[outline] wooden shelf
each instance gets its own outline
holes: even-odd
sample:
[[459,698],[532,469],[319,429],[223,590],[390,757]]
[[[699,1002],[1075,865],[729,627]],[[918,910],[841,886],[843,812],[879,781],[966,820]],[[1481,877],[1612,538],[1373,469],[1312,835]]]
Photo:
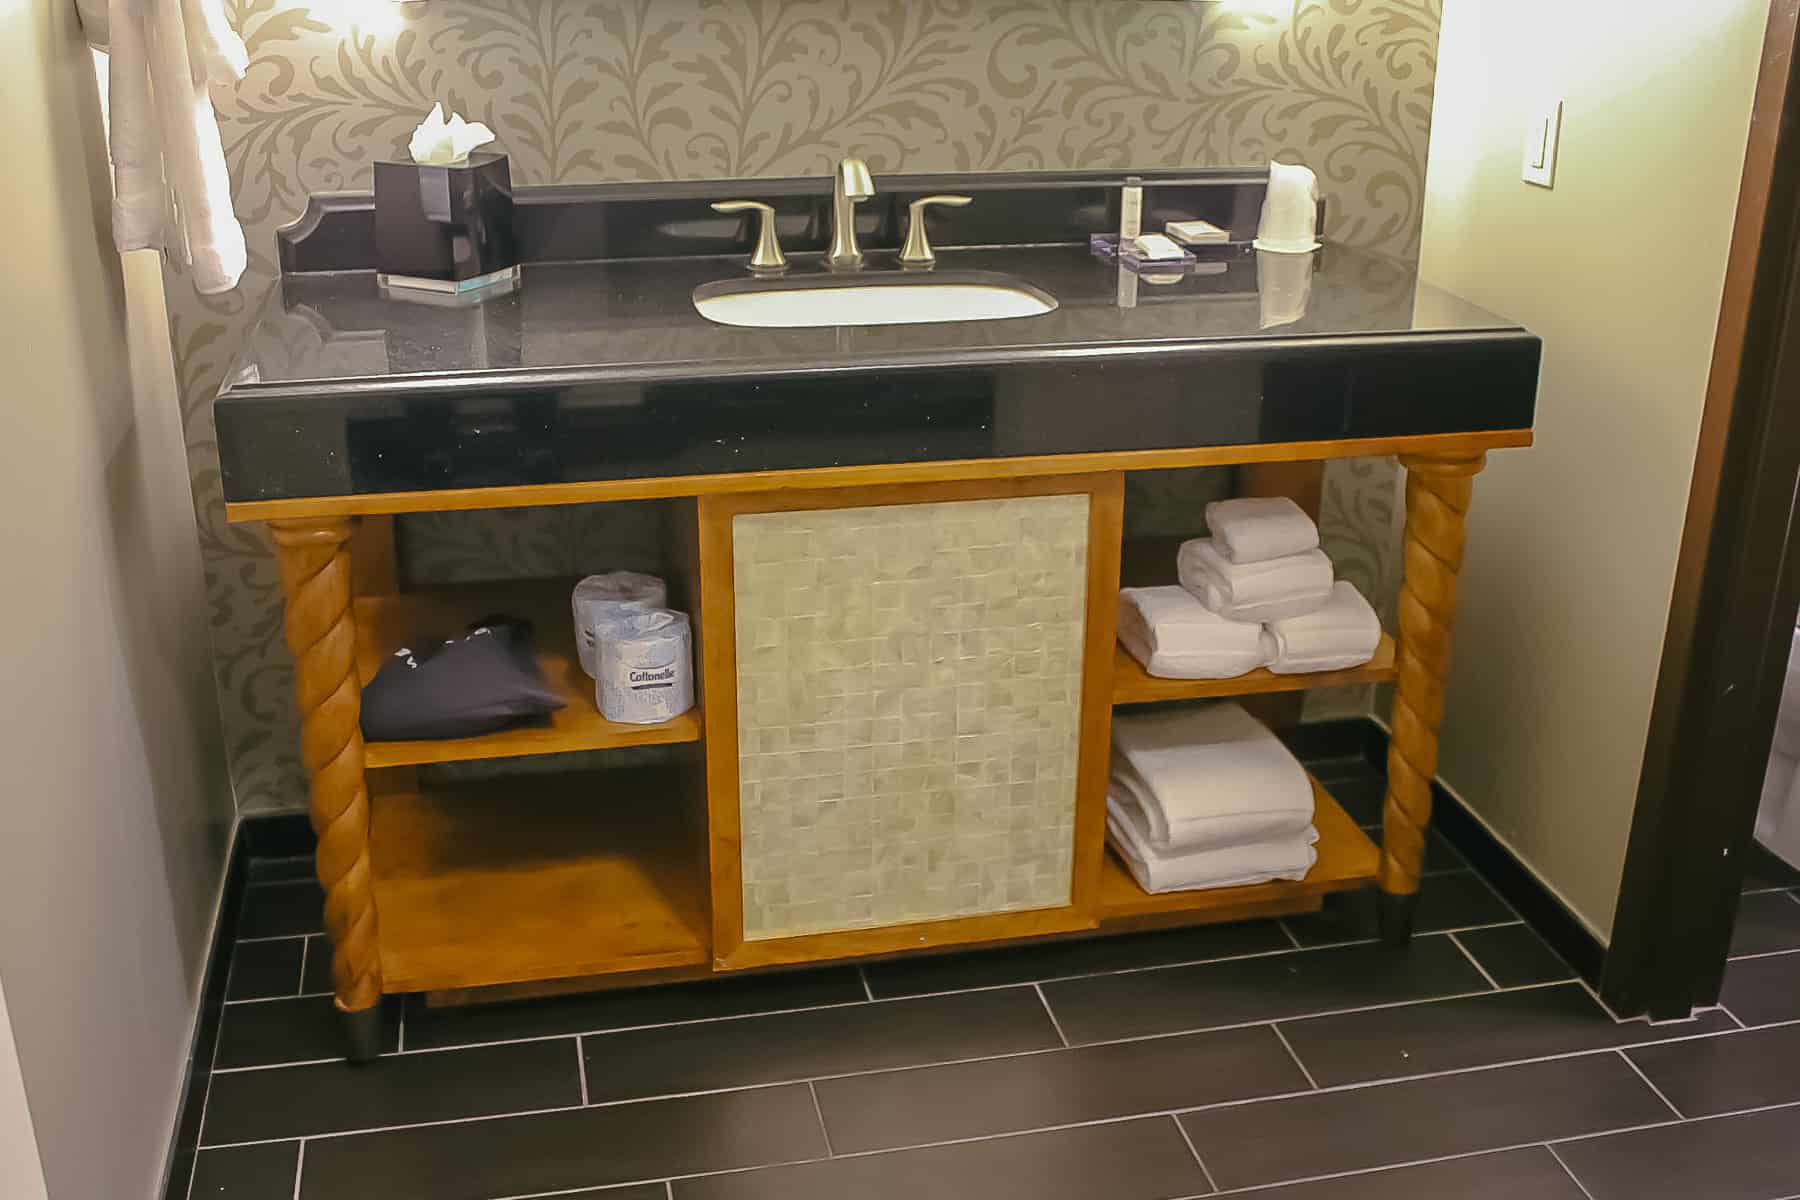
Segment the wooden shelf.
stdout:
[[686,825],[679,772],[658,768],[519,778],[432,791],[379,794],[372,805],[371,850],[384,991],[430,991],[706,964],[710,958],[708,887],[701,834]]
[[582,670],[575,650],[569,602],[573,581],[523,581],[399,594],[357,600],[354,607],[359,675],[365,686],[394,651],[413,642],[459,634],[473,621],[498,612],[530,618],[535,624],[539,663],[546,679],[567,702],[545,725],[512,729],[475,738],[447,740],[370,742],[365,745],[365,764],[371,768],[512,757],[632,746],[696,742],[702,737],[700,706],[670,721],[654,725],[621,724],[605,720],[596,707],[593,681]]
[[1102,873],[1099,916],[1102,923],[1170,914],[1191,914],[1200,919],[1235,920],[1251,915],[1315,908],[1317,899],[1328,893],[1356,889],[1375,882],[1380,850],[1315,779],[1315,824],[1319,834],[1317,862],[1304,880],[1161,894],[1145,893],[1109,845]]
[[1122,645],[1115,646],[1113,696],[1115,707],[1183,699],[1215,698],[1294,691],[1325,687],[1393,681],[1396,675],[1394,639],[1384,633],[1373,659],[1362,666],[1345,670],[1291,675],[1276,674],[1262,668],[1237,677],[1219,680],[1184,680],[1153,677]]

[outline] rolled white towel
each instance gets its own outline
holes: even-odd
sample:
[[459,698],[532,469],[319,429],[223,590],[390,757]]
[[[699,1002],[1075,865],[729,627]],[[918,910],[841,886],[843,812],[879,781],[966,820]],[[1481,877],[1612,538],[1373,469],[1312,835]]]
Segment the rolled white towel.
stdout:
[[1230,562],[1210,539],[1193,539],[1181,545],[1177,561],[1180,584],[1214,612],[1233,620],[1264,622],[1304,615],[1321,607],[1329,597],[1334,577],[1330,559],[1319,549],[1262,562],[1239,564]]
[[1310,821],[1314,803],[1313,789],[1304,769],[1278,738],[1235,703],[1224,703],[1115,718],[1113,726],[1114,750],[1138,785],[1137,792],[1158,839],[1172,845],[1186,840],[1180,830],[1217,818],[1302,814]]
[[1337,580],[1325,605],[1311,614],[1266,623],[1262,634],[1263,648],[1272,674],[1295,674],[1346,669],[1369,662],[1380,643],[1382,629],[1376,613],[1352,583]]
[[1303,553],[1320,548],[1320,536],[1316,524],[1292,499],[1285,497],[1255,497],[1211,502],[1204,507],[1207,527],[1217,548],[1232,564],[1251,564]]
[[1190,819],[1171,824],[1133,767],[1116,755],[1109,781],[1109,800],[1135,831],[1143,843],[1161,853],[1181,853],[1203,849],[1220,849],[1292,838],[1314,822],[1313,806],[1286,808],[1264,812],[1251,811]]
[[1176,679],[1222,679],[1240,676],[1265,664],[1260,624],[1228,620],[1209,610],[1182,587],[1172,586],[1121,589],[1117,638],[1152,676]]
[[1139,840],[1131,826],[1119,816],[1109,800],[1108,826],[1109,839],[1142,889],[1151,894],[1266,883],[1277,879],[1302,880],[1316,862],[1317,831],[1310,823],[1301,832],[1282,839],[1220,849],[1205,849],[1174,854],[1158,851]]

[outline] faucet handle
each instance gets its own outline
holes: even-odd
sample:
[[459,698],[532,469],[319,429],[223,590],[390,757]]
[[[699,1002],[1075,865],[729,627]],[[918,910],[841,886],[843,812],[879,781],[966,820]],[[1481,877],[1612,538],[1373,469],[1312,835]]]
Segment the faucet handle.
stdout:
[[780,274],[787,269],[787,261],[780,246],[775,225],[775,211],[772,205],[752,200],[717,201],[711,205],[713,210],[724,214],[754,212],[760,217],[758,238],[749,263],[750,270],[757,274]]
[[920,269],[932,267],[936,262],[936,255],[930,243],[924,219],[926,209],[932,206],[961,207],[972,203],[972,198],[965,195],[941,194],[918,198],[909,205],[910,220],[908,233],[899,261],[903,267]]

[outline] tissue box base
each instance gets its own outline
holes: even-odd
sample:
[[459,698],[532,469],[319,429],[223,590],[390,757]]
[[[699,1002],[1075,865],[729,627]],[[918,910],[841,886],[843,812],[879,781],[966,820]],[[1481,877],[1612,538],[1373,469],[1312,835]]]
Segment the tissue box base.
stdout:
[[519,259],[513,225],[513,201],[508,160],[504,154],[475,153],[464,164],[437,166],[405,162],[376,162],[374,169],[376,263],[380,273],[394,279],[452,282],[489,280],[518,265]]

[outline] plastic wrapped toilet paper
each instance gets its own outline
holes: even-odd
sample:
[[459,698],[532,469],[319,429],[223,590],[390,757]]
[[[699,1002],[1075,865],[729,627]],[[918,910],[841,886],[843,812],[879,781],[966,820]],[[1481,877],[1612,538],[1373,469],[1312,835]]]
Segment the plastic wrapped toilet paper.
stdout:
[[664,608],[667,604],[667,590],[663,580],[650,575],[626,571],[616,571],[587,577],[578,583],[572,594],[572,609],[579,657],[582,668],[590,677],[596,677],[599,670],[599,660],[595,637],[596,627],[631,613]]
[[646,612],[635,612],[614,619],[602,630],[599,643],[600,665],[597,702],[602,713],[610,721],[632,724],[653,724],[669,720],[689,710],[694,703],[690,620],[686,614],[662,609]]
[[1271,162],[1268,188],[1254,245],[1256,249],[1278,253],[1309,253],[1319,248],[1317,237],[1318,199],[1317,177],[1310,168]]

